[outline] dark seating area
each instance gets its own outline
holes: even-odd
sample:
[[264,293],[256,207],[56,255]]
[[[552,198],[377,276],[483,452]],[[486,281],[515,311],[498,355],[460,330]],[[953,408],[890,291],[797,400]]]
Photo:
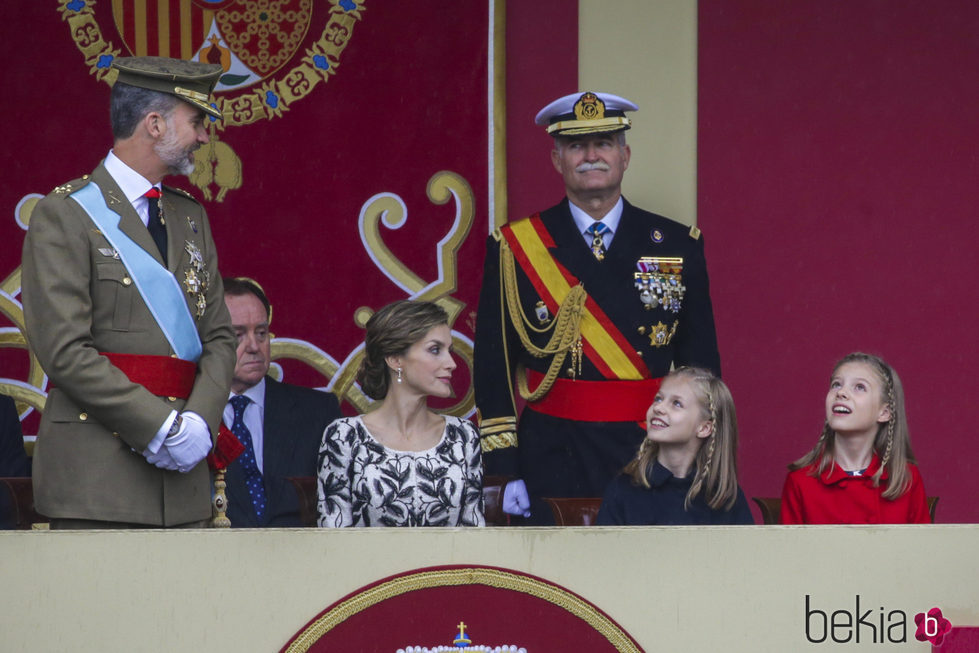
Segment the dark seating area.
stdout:
[[0,491],[6,492],[9,498],[9,503],[12,513],[12,521],[16,530],[31,530],[35,524],[46,524],[49,520],[34,509],[32,478],[28,477],[0,477]]
[[550,506],[556,525],[561,526],[590,526],[595,525],[597,517],[602,501],[601,497],[550,498],[546,497],[542,499]]

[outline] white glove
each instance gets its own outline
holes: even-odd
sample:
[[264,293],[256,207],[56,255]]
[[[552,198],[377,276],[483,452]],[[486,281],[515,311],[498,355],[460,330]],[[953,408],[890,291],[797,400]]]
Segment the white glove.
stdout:
[[191,412],[181,413],[182,423],[177,433],[164,441],[164,446],[160,449],[166,449],[176,464],[178,472],[185,473],[192,469],[208,455],[212,447],[212,442],[209,429],[205,421],[198,414]]
[[530,507],[530,502],[525,483],[521,478],[508,483],[505,487],[502,505],[504,512],[513,515],[521,516],[525,518],[531,516]]
[[173,459],[166,446],[161,445],[157,453],[153,454],[147,449],[143,454],[147,461],[159,468],[174,471],[178,470],[177,464]]
[[157,434],[142,453],[148,462],[159,468],[174,471],[178,469],[176,464],[164,445],[168,430],[172,427],[173,421],[179,417],[178,411],[171,411],[171,414],[161,427]]

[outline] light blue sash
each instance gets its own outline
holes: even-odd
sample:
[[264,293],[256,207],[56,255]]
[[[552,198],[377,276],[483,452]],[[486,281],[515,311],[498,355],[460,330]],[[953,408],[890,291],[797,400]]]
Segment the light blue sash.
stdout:
[[119,255],[148,308],[176,354],[181,359],[197,363],[202,352],[202,346],[194,321],[177,280],[171,273],[119,228],[120,215],[108,207],[97,184],[91,182],[70,195],[87,213]]

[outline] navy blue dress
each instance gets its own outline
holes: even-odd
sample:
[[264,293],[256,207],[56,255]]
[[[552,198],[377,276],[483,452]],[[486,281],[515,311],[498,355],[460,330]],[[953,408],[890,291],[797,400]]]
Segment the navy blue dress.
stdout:
[[693,480],[692,474],[686,478],[676,478],[667,468],[656,462],[649,473],[648,478],[651,488],[634,485],[631,476],[622,473],[615,477],[606,490],[597,519],[597,525],[711,525],[754,524],[753,518],[743,492],[739,486],[736,502],[730,510],[716,510],[709,507],[701,494],[692,501],[689,510],[684,509],[685,498]]

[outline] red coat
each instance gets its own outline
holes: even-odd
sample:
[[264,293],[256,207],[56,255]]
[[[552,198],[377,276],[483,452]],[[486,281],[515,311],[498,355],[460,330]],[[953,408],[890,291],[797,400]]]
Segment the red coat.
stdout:
[[782,495],[780,524],[876,524],[931,523],[923,482],[916,466],[909,463],[908,468],[911,482],[908,490],[894,500],[882,499],[882,493],[887,487],[888,474],[885,469],[878,487],[874,487],[872,478],[879,467],[880,462],[876,453],[863,476],[850,476],[835,462],[828,478],[825,473],[817,477],[812,475],[813,467],[796,470],[789,473],[784,484]]

